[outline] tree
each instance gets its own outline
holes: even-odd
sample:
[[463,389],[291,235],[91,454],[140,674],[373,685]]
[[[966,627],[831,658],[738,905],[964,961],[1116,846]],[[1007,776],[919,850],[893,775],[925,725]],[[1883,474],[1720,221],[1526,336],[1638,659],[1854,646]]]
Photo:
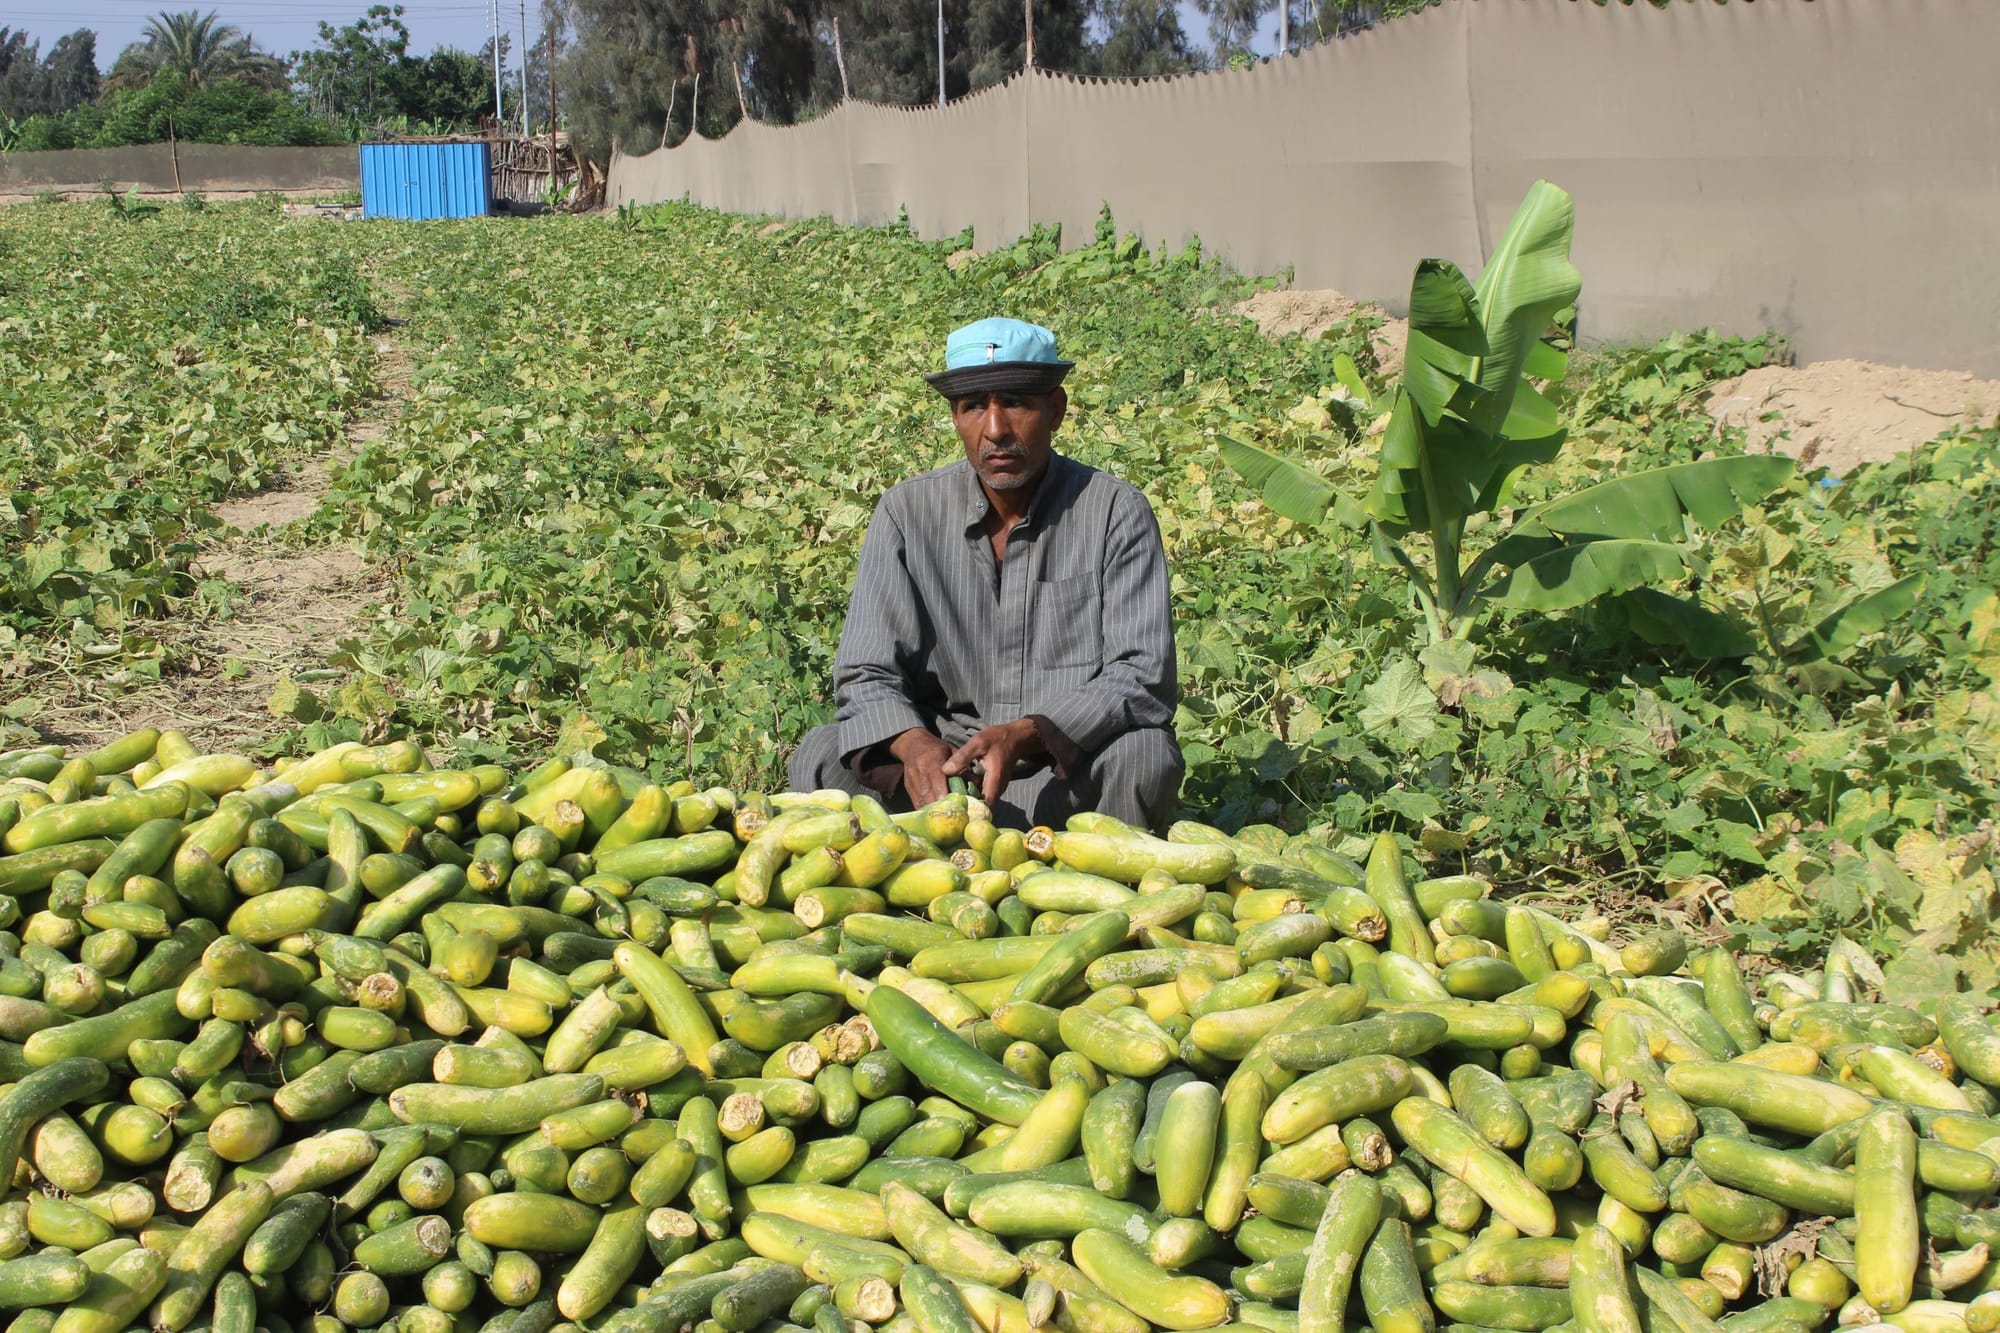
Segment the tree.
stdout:
[[21,119],[36,112],[35,96],[39,75],[39,43],[30,41],[26,33],[0,26],[0,119]]
[[1443,0],[1281,0],[1289,6],[1291,18],[1291,43],[1293,48],[1324,42],[1372,27],[1383,22],[1415,13],[1443,2]]
[[110,90],[101,101],[83,103],[58,116],[36,115],[21,124],[17,140],[22,151],[109,147],[160,142],[172,137],[182,141],[255,145],[328,145],[344,141],[339,126],[310,114],[289,94],[262,89],[242,79],[223,79],[197,89],[178,71],[168,70],[147,83]]
[[1195,7],[1207,20],[1214,57],[1220,63],[1226,63],[1233,57],[1249,54],[1250,42],[1265,14],[1273,12],[1277,0],[1193,0]]
[[[919,105],[936,100],[939,80],[936,65],[936,0],[849,0],[839,8],[844,19],[842,35],[852,97],[889,105]],[[947,27],[947,52],[951,49],[950,23]]]
[[58,39],[45,61],[39,58],[39,42],[30,42],[26,34],[0,26],[0,119],[24,120],[35,115],[60,115],[97,97],[98,75],[95,60],[95,33],[81,28]]
[[492,82],[490,64],[473,53],[452,49],[441,49],[423,57],[404,57],[391,74],[393,100],[400,113],[413,121],[431,125],[474,128],[492,111]]
[[[897,106],[935,103],[938,93],[936,0],[848,0],[839,8],[844,20],[842,33],[852,96]],[[1004,81],[1026,67],[1025,18],[1021,0],[944,0],[946,97],[957,98]],[[1033,0],[1036,64],[1053,70],[1086,72],[1095,64],[1086,35],[1089,10],[1085,0]]]
[[613,141],[622,142],[630,152],[645,152],[671,137],[676,141],[686,133],[692,71],[687,67],[689,34],[678,7],[667,0],[558,0],[562,23],[575,36],[559,67],[558,77],[579,151],[601,163],[608,161]]
[[141,85],[168,71],[179,72],[193,89],[233,78],[273,92],[287,87],[286,65],[279,57],[258,49],[249,36],[232,25],[220,23],[215,10],[204,16],[195,11],[163,12],[147,20],[142,40],[129,45],[117,59],[106,84],[113,88]]
[[84,27],[58,38],[42,65],[39,89],[39,110],[41,114],[62,115],[76,107],[97,100],[100,82],[95,55],[96,33]]
[[562,28],[573,36],[558,60],[558,82],[570,127],[582,154],[603,162],[614,139],[637,151],[683,140],[694,129],[695,81],[699,77],[699,131],[708,138],[726,134],[744,112],[767,123],[789,124],[819,113],[839,98],[830,47],[820,36],[826,0],[562,0],[557,11]]
[[[952,50],[951,36],[957,36],[956,51],[947,61],[947,88],[951,96],[971,92],[1000,83],[1025,69],[1025,14],[1018,0],[962,0],[957,7],[947,3],[948,53]],[[1061,71],[1081,71],[1088,63],[1086,33],[1087,8],[1080,0],[1035,0],[1033,7],[1036,64]]]
[[1103,0],[1095,17],[1106,35],[1096,51],[1095,65],[1097,73],[1117,77],[1146,77],[1187,72],[1203,68],[1205,61],[1189,42],[1179,20],[1178,6],[1169,0]]
[[296,81],[314,111],[374,125],[380,117],[399,113],[392,101],[399,67],[407,55],[409,33],[402,21],[403,5],[372,5],[362,18],[338,30],[322,19],[318,25],[319,45],[309,51],[292,53]]

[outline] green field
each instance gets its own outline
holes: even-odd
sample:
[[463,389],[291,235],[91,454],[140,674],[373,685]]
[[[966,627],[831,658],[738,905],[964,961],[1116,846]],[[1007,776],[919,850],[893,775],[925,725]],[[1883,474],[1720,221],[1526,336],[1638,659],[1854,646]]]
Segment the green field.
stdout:
[[[1703,604],[1748,627],[1751,654],[1708,661],[1647,637],[1619,605],[1490,619],[1473,654],[1425,652],[1402,581],[1352,532],[1277,521],[1219,456],[1226,437],[1310,455],[1342,489],[1364,489],[1375,468],[1370,423],[1336,398],[1335,354],[1369,358],[1362,322],[1319,341],[1269,341],[1227,310],[1253,284],[1189,253],[1151,252],[1112,233],[1064,254],[1044,235],[953,267],[954,244],[817,223],[779,224],[666,205],[629,218],[337,225],[245,204],[124,217],[96,203],[0,211],[0,685],[10,744],[65,732],[66,698],[156,688],[195,671],[172,627],[258,615],[192,562],[225,533],[210,506],[327,459],[354,418],[375,413],[386,429],[334,473],[318,512],[282,536],[299,549],[350,543],[393,577],[381,608],[298,655],[315,669],[283,683],[257,727],[288,751],[364,734],[408,733],[464,760],[575,749],[746,789],[779,784],[790,743],[829,713],[831,659],[869,507],[889,483],[950,458],[956,446],[923,373],[950,327],[999,309],[1053,326],[1078,364],[1063,448],[1144,488],[1159,513],[1175,575],[1190,808],[1217,822],[1405,835],[1436,871],[1479,868],[1507,887],[1599,899],[1662,892],[1677,922],[1736,931],[1752,948],[1817,953],[1836,932],[1885,954],[1904,997],[2000,981],[1984,936],[1995,893],[1986,850],[2000,768],[1999,436],[1950,438],[1827,487],[1804,475],[1739,522],[1689,534]],[[1572,441],[1556,464],[1526,474],[1522,505],[1622,472],[1736,449],[1699,406],[1702,386],[1774,355],[1774,344],[1689,333],[1649,348],[1582,356],[1559,392]],[[1847,601],[1915,572],[1928,576],[1913,609],[1810,664],[1791,651]],[[377,344],[393,346],[408,374],[383,376]]]

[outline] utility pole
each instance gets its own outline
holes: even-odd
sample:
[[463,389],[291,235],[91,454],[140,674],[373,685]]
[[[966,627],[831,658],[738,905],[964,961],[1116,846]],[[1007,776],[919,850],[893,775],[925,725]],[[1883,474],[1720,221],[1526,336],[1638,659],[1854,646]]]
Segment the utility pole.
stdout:
[[499,13],[499,0],[489,0],[488,4],[494,81],[494,116],[496,123],[501,122],[503,117],[503,108]]
[[556,19],[552,4],[547,12],[548,32],[546,69],[549,97],[549,114],[548,127],[552,185],[556,158],[557,100],[555,75],[556,57]]
[[1279,54],[1283,55],[1289,52],[1289,0],[1278,0],[1279,16]]
[[527,64],[531,50],[526,31],[526,0],[520,0],[519,19],[519,32],[522,54],[519,79],[521,110],[521,133],[524,140],[529,138],[529,105],[527,91]]
[[1035,64],[1034,49],[1034,23],[1033,0],[1024,0],[1025,25],[1025,69],[1032,70]]
[[946,103],[944,6],[942,0],[938,0],[937,9],[938,96],[938,105],[942,109]]

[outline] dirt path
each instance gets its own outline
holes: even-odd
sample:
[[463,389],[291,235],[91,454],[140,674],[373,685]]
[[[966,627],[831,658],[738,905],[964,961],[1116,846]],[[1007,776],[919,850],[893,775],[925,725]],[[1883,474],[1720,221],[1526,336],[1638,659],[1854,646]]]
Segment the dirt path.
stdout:
[[344,439],[319,458],[304,460],[254,494],[222,502],[212,511],[229,529],[212,537],[192,564],[209,613],[175,616],[152,626],[165,649],[158,682],[112,684],[80,670],[57,696],[65,701],[33,719],[45,738],[73,745],[94,744],[141,726],[179,727],[204,749],[229,750],[255,746],[292,724],[271,709],[272,694],[285,680],[326,670],[328,653],[342,636],[353,634],[387,599],[393,586],[392,570],[368,562],[351,541],[316,542],[300,530],[330,488],[330,473],[382,435],[410,398],[414,356],[393,329],[373,335],[380,392],[348,424]]

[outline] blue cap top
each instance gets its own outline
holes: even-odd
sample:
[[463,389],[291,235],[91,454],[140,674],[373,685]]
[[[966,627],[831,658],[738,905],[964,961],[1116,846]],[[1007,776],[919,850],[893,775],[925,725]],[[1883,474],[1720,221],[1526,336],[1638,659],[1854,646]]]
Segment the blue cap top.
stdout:
[[946,342],[946,367],[955,370],[1000,363],[1026,362],[1050,364],[1060,363],[1055,336],[1044,327],[1011,318],[993,317],[974,322],[951,332]]

